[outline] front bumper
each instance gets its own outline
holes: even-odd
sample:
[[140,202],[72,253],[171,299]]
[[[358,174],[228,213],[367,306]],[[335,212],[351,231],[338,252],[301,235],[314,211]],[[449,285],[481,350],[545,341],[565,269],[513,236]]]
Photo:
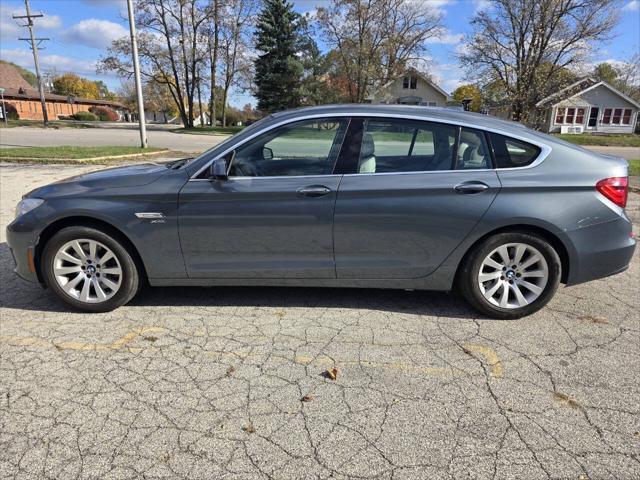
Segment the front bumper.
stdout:
[[575,250],[570,263],[569,274],[566,285],[573,285],[605,277],[619,273],[627,269],[633,256],[636,245],[636,240],[632,234],[632,224],[625,218],[620,217],[619,219],[594,225],[566,233]]
[[19,219],[17,219],[6,227],[6,232],[7,244],[8,244],[15,263],[14,271],[19,276],[25,280],[32,282],[40,282],[35,267],[35,257],[38,234],[32,230],[27,228]]

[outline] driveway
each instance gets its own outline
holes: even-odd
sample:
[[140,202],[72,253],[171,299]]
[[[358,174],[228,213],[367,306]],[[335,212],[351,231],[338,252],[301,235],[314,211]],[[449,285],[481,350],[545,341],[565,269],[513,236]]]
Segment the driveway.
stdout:
[[[49,292],[12,276],[12,259],[3,232],[20,195],[34,186],[92,169],[85,167],[0,165],[0,478],[34,478],[335,479],[358,478],[395,479],[640,479],[640,261],[637,253],[629,270],[614,277],[561,290],[548,307],[528,318],[515,321],[496,321],[479,318],[456,296],[436,293],[374,290],[286,288],[157,288],[146,291],[127,306],[109,314],[83,314],[66,310]],[[628,210],[637,224],[640,214],[640,196],[632,193]],[[324,372],[337,367],[337,379],[329,379]]]

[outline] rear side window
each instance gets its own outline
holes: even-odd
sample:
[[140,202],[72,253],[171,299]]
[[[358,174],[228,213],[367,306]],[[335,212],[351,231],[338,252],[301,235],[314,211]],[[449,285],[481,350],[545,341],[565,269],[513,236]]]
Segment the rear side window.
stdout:
[[518,140],[498,134],[489,132],[489,135],[495,158],[497,168],[510,168],[526,166],[531,164],[540,155],[540,148],[534,145]]
[[490,154],[483,131],[466,128],[461,129],[460,139],[456,155],[456,170],[481,169],[487,169],[492,168]]
[[359,174],[450,170],[452,166],[457,127],[452,125],[402,119],[367,119],[364,123],[364,128],[359,160],[357,170]]

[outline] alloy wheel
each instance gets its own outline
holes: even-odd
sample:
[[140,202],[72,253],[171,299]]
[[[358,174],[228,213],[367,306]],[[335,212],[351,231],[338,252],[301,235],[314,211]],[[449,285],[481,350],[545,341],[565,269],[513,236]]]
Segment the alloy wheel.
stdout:
[[507,309],[521,308],[530,304],[540,297],[544,290],[549,278],[549,270],[547,262],[541,252],[532,246],[524,243],[507,243],[496,248],[487,255],[481,264],[478,275],[478,283],[482,294],[487,301],[496,306]]
[[78,239],[67,242],[58,249],[53,260],[53,272],[57,283],[66,294],[75,299],[85,303],[99,303],[109,300],[118,292],[122,283],[123,271],[119,260],[112,250],[100,242],[90,239]]

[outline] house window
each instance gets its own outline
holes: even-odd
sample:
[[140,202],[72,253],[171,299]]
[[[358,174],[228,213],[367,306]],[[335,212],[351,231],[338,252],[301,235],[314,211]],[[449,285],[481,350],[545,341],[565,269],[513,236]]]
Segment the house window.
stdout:
[[571,125],[576,124],[580,125],[584,123],[585,112],[585,108],[574,108],[576,107],[566,108],[560,107],[556,109],[555,124],[567,124]]
[[573,108],[567,108],[567,112],[566,114],[564,123],[567,124],[572,124],[574,123],[575,111],[577,109]]
[[403,89],[411,89],[415,90],[417,87],[417,77],[415,76],[407,76],[403,77]]
[[617,109],[617,107],[614,111],[612,121],[613,124],[620,124],[622,113],[622,109]]
[[605,108],[601,124],[610,125],[631,125],[632,109],[610,108]]

